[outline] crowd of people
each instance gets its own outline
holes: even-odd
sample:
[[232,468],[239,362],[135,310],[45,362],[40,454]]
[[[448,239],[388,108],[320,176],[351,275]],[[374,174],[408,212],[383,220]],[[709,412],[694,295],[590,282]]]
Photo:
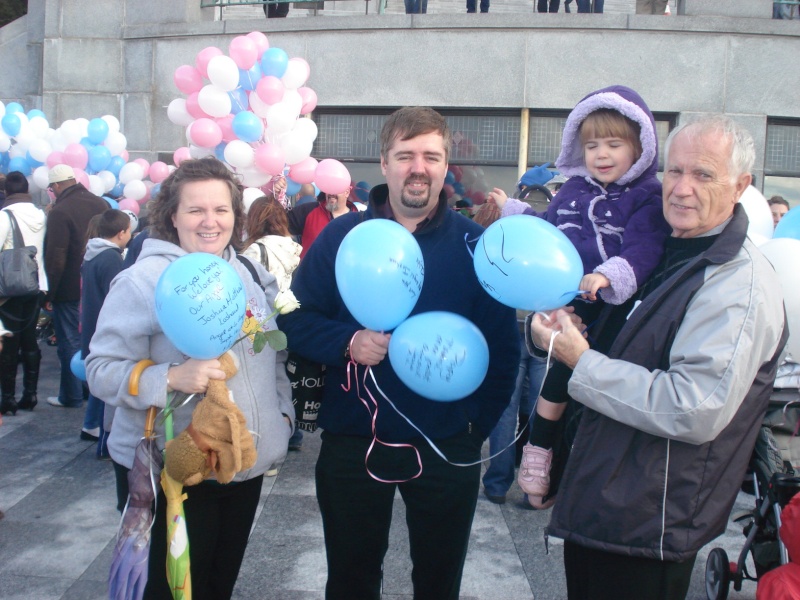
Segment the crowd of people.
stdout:
[[[643,98],[629,87],[613,86],[589,94],[569,113],[557,162],[563,184],[542,213],[496,188],[473,220],[452,209],[444,189],[453,138],[445,118],[431,108],[405,107],[390,115],[380,135],[380,165],[386,183],[372,187],[366,211],[357,210],[348,188],[287,209],[285,178],[275,177],[247,210],[237,178],[216,158],[183,161],[147,205],[147,226],[128,265],[121,259],[132,235],[130,218],[84,188],[68,165],[56,165],[48,174],[54,201],[44,213],[27,193],[27,179],[17,172],[7,175],[0,231],[4,250],[12,247],[14,221],[26,244],[38,248],[40,292],[6,301],[0,311],[7,330],[0,358],[3,415],[34,409],[40,356],[34,329],[40,306],[52,305],[61,371],[59,394],[46,402],[64,409],[86,406],[81,439],[97,441],[98,457],[112,459],[120,512],[129,500],[128,477],[150,408],[164,409],[171,397],[185,400],[171,409],[175,435],[192,431],[193,412],[213,381],[224,380],[253,437],[257,458],[223,485],[214,476],[184,488],[193,587],[198,597],[230,598],[243,559],[265,475],[271,475],[290,447],[300,449],[285,349],[257,348],[247,335],[231,348],[237,373],[226,372],[220,359],[189,359],[164,332],[156,314],[156,284],[167,267],[183,256],[202,251],[225,261],[242,279],[249,312],[268,315],[279,293],[292,290],[300,307],[261,324],[285,332],[292,352],[328,367],[318,422],[324,433],[316,468],[316,492],[323,523],[328,570],[326,599],[378,599],[396,491],[405,503],[415,599],[457,600],[481,482],[481,448],[488,438],[492,457],[483,478],[483,493],[492,503],[504,503],[515,474],[514,443],[520,422],[532,414],[517,478],[531,509],[553,509],[547,534],[565,539],[564,560],[569,598],[685,598],[697,552],[724,530],[772,391],[787,336],[781,287],[771,266],[747,236],[748,218],[738,201],[750,183],[755,151],[751,135],[727,117],[711,116],[677,126],[666,143],[663,184],[656,178],[659,151],[653,116]],[[443,310],[463,316],[480,329],[490,350],[487,375],[476,391],[455,402],[433,402],[407,388],[386,357],[392,334],[362,327],[338,292],[335,264],[338,247],[353,228],[371,219],[392,219],[415,237],[424,259],[424,281],[413,314]],[[466,240],[476,240],[491,222],[521,213],[532,214],[562,229],[579,252],[584,273],[578,299],[550,314],[517,312],[487,294],[477,276]],[[162,490],[157,498],[145,598],[172,598],[163,566],[168,552],[166,499]],[[76,353],[85,360],[86,382],[76,377],[70,364]],[[775,197],[770,202],[776,225],[789,204]],[[23,393],[17,403],[14,382],[19,364],[23,366]],[[161,421],[156,438],[162,450],[166,433]],[[358,379],[368,367],[375,380]],[[375,406],[365,409],[365,388]],[[575,428],[564,427],[568,410]]]

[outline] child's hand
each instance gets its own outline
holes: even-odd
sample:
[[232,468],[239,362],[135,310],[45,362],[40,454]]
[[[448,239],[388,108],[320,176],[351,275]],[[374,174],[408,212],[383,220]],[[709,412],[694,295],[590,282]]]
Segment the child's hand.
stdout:
[[581,280],[579,285],[579,289],[586,292],[581,296],[585,299],[593,301],[597,299],[597,293],[599,289],[610,287],[610,282],[607,277],[606,277],[600,273],[591,273],[584,276]]
[[489,202],[494,202],[501,211],[506,203],[508,197],[502,189],[498,188],[494,188],[488,195]]

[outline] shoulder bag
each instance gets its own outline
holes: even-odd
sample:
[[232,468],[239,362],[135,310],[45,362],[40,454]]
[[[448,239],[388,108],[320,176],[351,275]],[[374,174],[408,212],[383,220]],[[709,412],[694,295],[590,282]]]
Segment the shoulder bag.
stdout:
[[15,218],[12,212],[8,210],[3,210],[7,215],[9,219],[13,243],[13,247],[0,252],[0,298],[5,298],[32,295],[39,292],[38,267],[36,260],[37,249],[33,246],[25,246]]

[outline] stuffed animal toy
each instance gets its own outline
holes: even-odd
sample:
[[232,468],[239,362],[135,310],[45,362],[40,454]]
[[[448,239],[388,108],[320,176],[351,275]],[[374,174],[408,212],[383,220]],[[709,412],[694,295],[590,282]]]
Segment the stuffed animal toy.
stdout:
[[[252,435],[247,428],[246,419],[233,401],[225,380],[211,380],[204,398],[195,407],[190,425],[173,440],[166,443],[165,458],[165,467],[169,476],[187,486],[195,485],[208,478],[212,471],[216,474],[217,481],[224,484],[229,483],[238,472],[251,468],[255,463],[257,454]],[[218,358],[228,380],[238,371],[233,354],[227,353]]]

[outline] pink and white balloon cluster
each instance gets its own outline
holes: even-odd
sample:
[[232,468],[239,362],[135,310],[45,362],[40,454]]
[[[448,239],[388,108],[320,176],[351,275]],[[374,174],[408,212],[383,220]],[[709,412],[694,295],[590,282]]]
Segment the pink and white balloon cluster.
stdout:
[[126,136],[120,132],[119,120],[111,114],[89,120],[84,118],[66,120],[58,128],[52,128],[44,112],[35,108],[26,113],[20,103],[12,102],[7,105],[0,102],[0,167],[4,173],[19,171],[28,177],[30,189],[34,192],[48,189],[48,170],[58,164],[67,164],[73,168],[77,180],[96,195],[120,198],[119,207],[139,213],[139,205],[149,199],[154,187],[169,175],[171,169],[164,162],[155,162],[151,165],[142,157],[129,163]]
[[335,194],[346,190],[351,181],[345,166],[334,160],[318,161],[311,157],[312,147],[317,135],[317,126],[311,118],[300,118],[312,112],[317,104],[317,94],[306,85],[311,69],[303,58],[289,58],[284,50],[270,46],[266,36],[260,32],[252,32],[235,38],[229,44],[227,55],[217,47],[207,47],[197,54],[194,65],[182,65],[174,72],[174,84],[186,97],[172,100],[168,107],[168,117],[173,123],[185,127],[189,145],[178,149],[173,156],[176,166],[185,159],[214,155],[238,173],[244,186],[254,188],[264,187],[274,176],[284,174],[288,165],[289,194],[295,184],[314,183],[323,191]]

